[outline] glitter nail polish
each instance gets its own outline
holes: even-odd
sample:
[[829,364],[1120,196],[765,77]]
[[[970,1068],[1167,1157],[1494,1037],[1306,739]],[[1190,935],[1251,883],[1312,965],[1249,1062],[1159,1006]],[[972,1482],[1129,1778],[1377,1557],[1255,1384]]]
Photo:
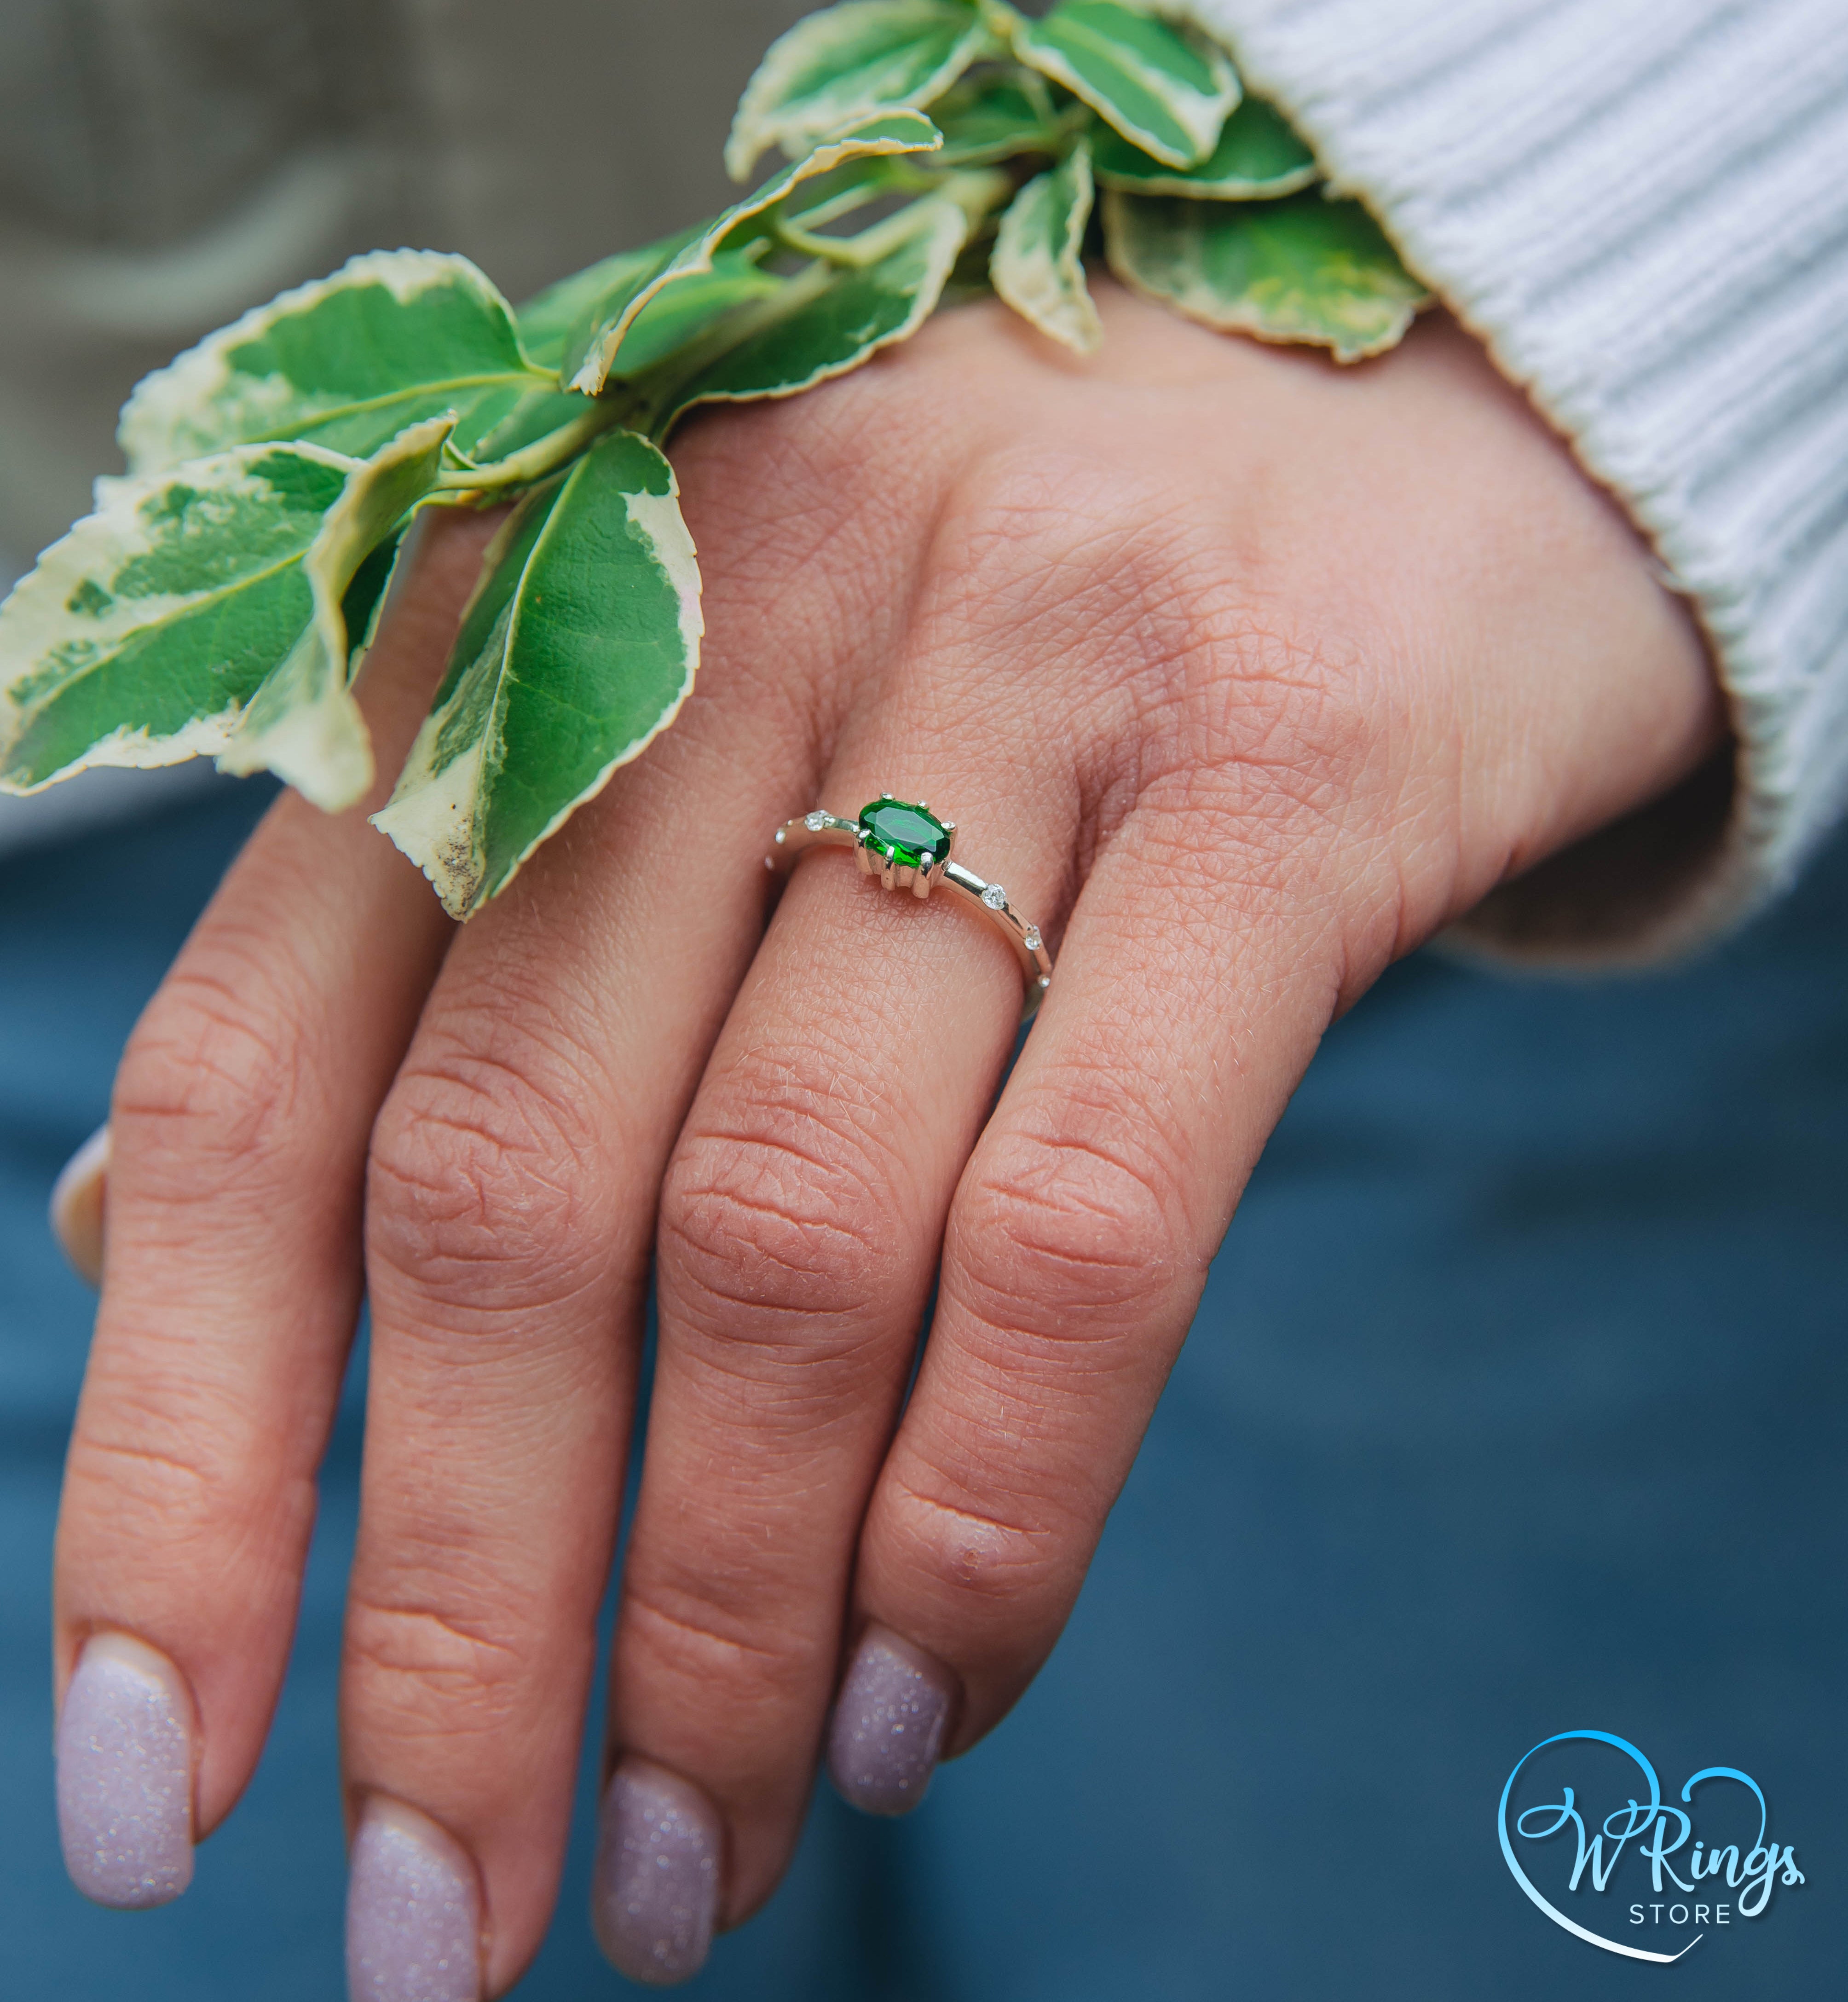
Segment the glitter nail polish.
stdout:
[[462,1846],[428,1817],[399,1801],[375,1794],[365,1803],[350,1854],[347,1906],[347,1957],[350,2002],[477,2002],[480,1993],[480,1899],[476,1870]]
[[634,1980],[654,1986],[670,1986],[692,1976],[705,1962],[717,1920],[720,1885],[721,1825],[717,1811],[699,1788],[653,1763],[629,1754],[619,1763],[603,1797],[591,1897],[592,1925],[598,1945],[617,1970]]
[[834,1714],[829,1742],[829,1770],[836,1789],[849,1804],[867,1812],[890,1815],[907,1813],[922,1800],[939,1759],[950,1712],[955,1685],[949,1671],[926,1652],[886,1628],[873,1626],[863,1635],[847,1672]]
[[164,1655],[131,1636],[103,1632],[86,1642],[68,1687],[56,1733],[58,1808],[65,1864],[75,1887],[98,1903],[127,1910],[159,1906],[180,1896],[193,1875],[193,1708],[178,1672]]

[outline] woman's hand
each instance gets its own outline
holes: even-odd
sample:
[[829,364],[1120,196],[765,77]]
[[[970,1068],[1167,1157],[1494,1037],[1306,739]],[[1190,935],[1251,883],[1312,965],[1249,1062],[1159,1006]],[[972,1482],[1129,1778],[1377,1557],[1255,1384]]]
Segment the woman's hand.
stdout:
[[[596,1923],[612,1957],[642,1979],[675,1979],[769,1894],[793,1846],[835,1695],[835,1774],[849,1798],[892,1812],[1006,1714],[1059,1634],[1246,1178],[1326,1026],[1386,966],[1513,873],[1673,784],[1717,741],[1718,706],[1698,639],[1621,519],[1462,333],[1435,316],[1393,356],[1353,370],[1208,333],[1111,291],[1102,358],[1079,364],[985,307],[935,321],[903,353],[800,402],[701,417],[675,452],[708,581],[706,665],[684,715],[463,932],[364,821],[280,802],[235,868],[133,1037],[116,1085],[104,1299],[71,1453],[58,1552],[58,1672],[65,1699],[66,1836],[80,1882],[118,1903],[169,1895],[251,1774],[282,1677],[326,1437],[364,1278],[375,1325],[361,1522],[343,1690],[356,1984],[367,1997],[499,1993],[535,1951],[553,1901],[620,1498],[651,1258],[660,1340],[640,1500],[623,1577]],[[1002,884],[1059,950],[1051,994],[997,1104],[1022,999],[1020,965],[995,930],[947,898],[883,896],[836,853],[806,859],[778,901],[762,861],[774,826],[817,804],[846,815],[886,790],[955,818],[960,860]],[[368,670],[366,699],[388,769],[420,713],[484,528],[448,519]],[[930,1341],[908,1403],[904,1392],[939,1261]]]

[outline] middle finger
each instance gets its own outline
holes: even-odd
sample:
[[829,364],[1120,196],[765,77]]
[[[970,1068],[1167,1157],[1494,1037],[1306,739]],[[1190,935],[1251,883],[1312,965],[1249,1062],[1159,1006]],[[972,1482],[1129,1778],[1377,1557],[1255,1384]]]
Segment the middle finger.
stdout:
[[[954,1190],[997,1087],[1020,1019],[1023,972],[1000,929],[949,895],[885,894],[839,852],[800,862],[718,1043],[664,1184],[657,1263],[660,1341],[641,1493],[627,1561],[613,1669],[612,1731],[623,1755],[607,1796],[594,1911],[605,1946],[625,1972],[658,1980],[692,1972],[703,1946],[699,1907],[724,1878],[716,1917],[735,1924],[769,1895],[798,1827],[835,1676],[856,1530],[901,1400]],[[849,721],[815,805],[846,818],[884,792],[929,801],[957,821],[956,860],[1005,888],[1011,907],[1048,928],[1069,895],[1085,743],[1101,738],[1098,719],[1069,712],[1052,730],[1029,692],[1091,648],[1128,650],[1104,609],[1063,605],[1068,568],[1051,559],[1019,566],[1035,602],[982,590],[995,567],[978,553],[995,525],[980,502],[960,521],[954,500],[939,525],[936,575],[947,580]],[[1034,532],[1016,513],[1009,534]]]

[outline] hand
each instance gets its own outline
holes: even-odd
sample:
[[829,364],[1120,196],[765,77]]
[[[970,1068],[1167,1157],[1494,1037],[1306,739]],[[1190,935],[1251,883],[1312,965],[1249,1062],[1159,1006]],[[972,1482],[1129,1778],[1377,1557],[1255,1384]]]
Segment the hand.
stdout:
[[[397,1997],[419,1952],[465,1997],[501,1990],[534,1953],[553,1901],[619,1500],[651,1256],[659,1284],[659,1362],[615,1655],[599,1934],[626,1970],[671,1979],[770,1894],[793,1844],[845,1663],[834,1767],[849,1798],[891,1811],[1006,1714],[1060,1632],[1247,1176],[1326,1027],[1386,966],[1515,872],[1671,786],[1718,741],[1718,704],[1697,637],[1620,516],[1457,329],[1435,315],[1393,355],[1354,370],[1209,333],[1112,290],[1102,357],[1079,364],[986,307],[943,316],[898,355],[797,403],[703,417],[675,452],[708,581],[706,665],[683,717],[460,933],[400,857],[363,825],[281,801],[237,864],[135,1033],[117,1081],[103,1304],[71,1452],[58,1552],[59,1688],[96,1634],[65,1715],[126,1717],[176,1775],[145,1825],[169,1891],[250,1775],[282,1677],[325,1435],[365,1277],[375,1326],[360,1543],[352,1579],[343,1704],[358,1992]],[[883,896],[835,853],[805,859],[777,902],[762,861],[772,828],[815,804],[846,814],[885,790],[954,815],[960,855],[1039,920],[1060,954],[1050,996],[996,1105],[1022,998],[1020,967],[993,929],[947,898]],[[408,742],[485,529],[444,520],[365,677],[383,766]],[[118,1769],[72,1749],[68,1828],[92,1889],[122,1896],[120,1860],[83,1846]],[[901,1403],[939,1257],[936,1312],[915,1390]],[[422,1899],[409,1932],[385,1915],[393,1886]]]

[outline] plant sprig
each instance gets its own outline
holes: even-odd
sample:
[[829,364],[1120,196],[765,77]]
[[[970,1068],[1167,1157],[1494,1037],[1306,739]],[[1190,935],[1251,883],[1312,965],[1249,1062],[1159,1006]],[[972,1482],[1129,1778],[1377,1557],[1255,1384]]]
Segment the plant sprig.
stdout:
[[664,445],[679,420],[702,404],[792,396],[903,340],[972,274],[1049,338],[1084,354],[1102,338],[1084,260],[1100,250],[1124,284],[1212,326],[1325,347],[1347,361],[1392,347],[1426,298],[1365,210],[1323,190],[1313,155],[1273,106],[1244,96],[1229,54],[1196,26],[1124,0],[1064,0],[1035,20],[997,0],[846,0],[804,19],[772,45],[743,96],[725,157],[740,181],[772,149],[789,163],[713,221],[569,277],[517,310],[464,258],[424,251],[374,252],[243,316],[140,384],[121,416],[127,476],[99,481],[96,508],[49,549],[0,609],[0,790],[31,793],[96,765],[155,766],[207,754],[232,771],[272,770],[329,811],[350,807],[374,783],[373,748],[351,689],[410,521],[427,507],[514,503],[489,548],[443,682],[378,825],[427,873],[450,913],[465,919],[504,887],[542,841],[672,720],[697,671],[700,577]]

